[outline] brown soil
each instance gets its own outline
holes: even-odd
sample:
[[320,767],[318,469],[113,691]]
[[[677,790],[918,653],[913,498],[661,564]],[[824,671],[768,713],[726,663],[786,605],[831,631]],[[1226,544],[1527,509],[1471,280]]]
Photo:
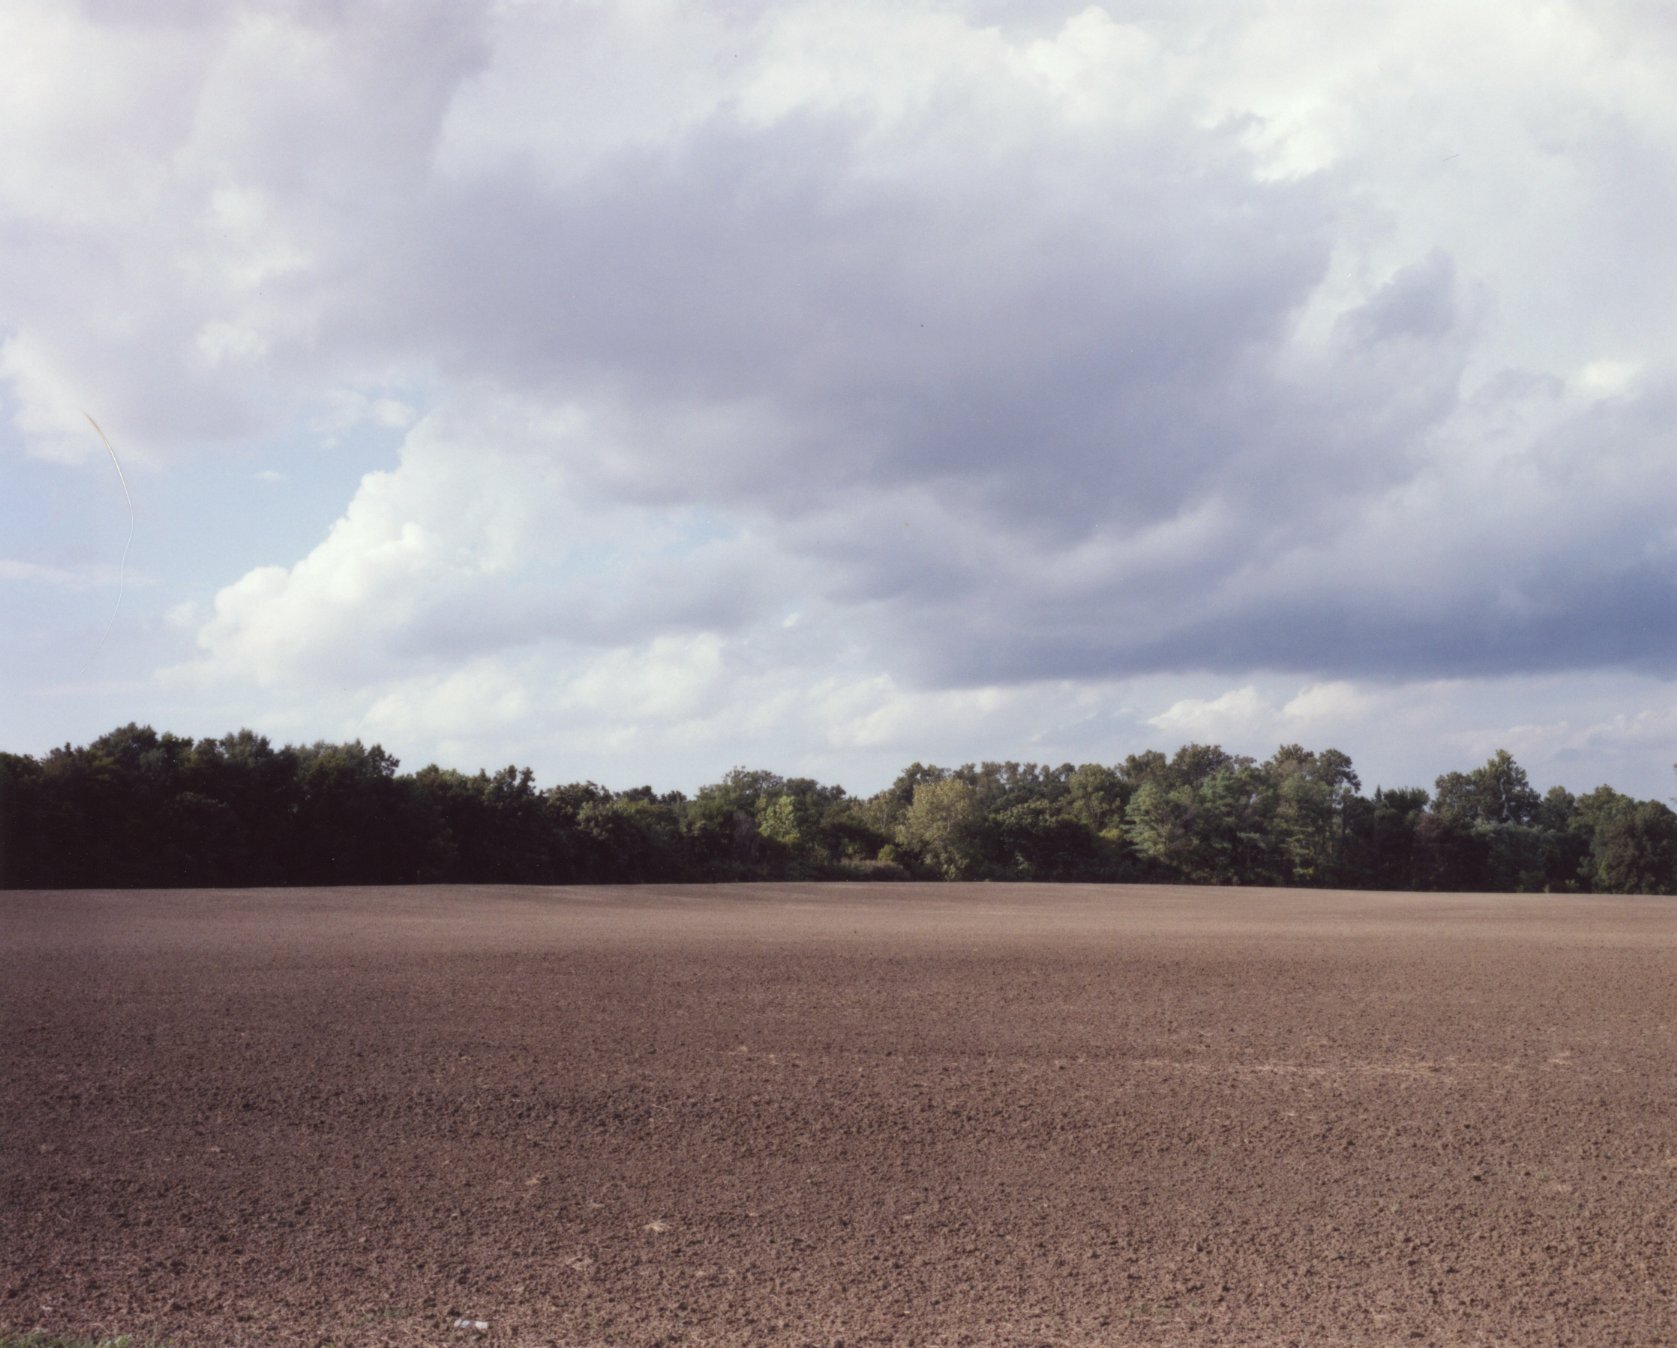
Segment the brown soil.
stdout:
[[1648,1345],[1677,1342],[1677,902],[1115,887],[764,886],[640,888],[0,894],[0,1330],[116,1334],[187,1344],[554,1344]]

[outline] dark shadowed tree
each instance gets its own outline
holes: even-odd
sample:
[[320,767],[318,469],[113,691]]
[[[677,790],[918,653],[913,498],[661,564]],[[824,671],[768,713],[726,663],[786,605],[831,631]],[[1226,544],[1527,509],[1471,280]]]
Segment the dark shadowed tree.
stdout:
[[24,888],[49,887],[58,882],[42,846],[44,839],[42,768],[32,757],[0,752],[0,888]]
[[234,876],[224,883],[247,885],[280,884],[290,879],[301,797],[298,786],[296,753],[290,748],[275,750],[268,739],[244,729],[217,739],[202,739],[193,747],[184,776],[193,793],[225,805],[236,821],[238,856],[233,863]]
[[319,743],[297,751],[299,804],[291,864],[298,883],[329,885],[405,883],[438,879],[447,861],[435,844],[446,837],[445,823],[422,793],[413,792],[410,779],[397,780],[398,760],[377,745],[365,748],[359,740],[344,744]]
[[891,834],[878,828],[874,821],[878,817],[868,802],[842,795],[831,802],[822,815],[816,830],[817,843],[823,855],[832,863],[852,863],[872,860],[878,857],[882,849],[893,842]]
[[1347,826],[1348,884],[1375,889],[1406,890],[1424,886],[1417,873],[1417,828],[1431,797],[1424,788],[1376,789],[1372,799],[1348,801]]
[[983,833],[988,872],[996,877],[1021,880],[1069,880],[1094,878],[1100,872],[1104,840],[1083,823],[1057,812],[1052,802],[1041,798],[1014,804],[987,818]]
[[1574,892],[1589,887],[1589,859],[1592,829],[1580,818],[1576,796],[1557,784],[1545,794],[1538,808],[1536,824],[1542,837],[1543,855],[1544,889],[1551,892]]
[[1547,881],[1548,852],[1537,823],[1542,802],[1523,770],[1506,750],[1500,749],[1483,765],[1469,773],[1449,772],[1436,780],[1431,820],[1418,831],[1423,886],[1428,888],[1507,891],[1543,888]]
[[1470,825],[1453,822],[1451,817],[1428,810],[1415,820],[1414,837],[1413,887],[1422,890],[1445,891],[1478,891],[1484,889],[1487,870],[1487,848],[1484,840]]
[[1598,797],[1590,854],[1592,888],[1605,893],[1671,894],[1677,887],[1677,814],[1661,802],[1633,800],[1614,793],[1607,799],[1598,799],[1607,789],[1601,787]]
[[131,723],[99,737],[84,748],[53,749],[43,765],[45,844],[62,850],[57,868],[64,883],[77,886],[156,886],[194,883],[195,877],[178,869],[181,852],[169,835],[174,819],[166,807],[182,786],[183,766],[192,748],[191,741]]

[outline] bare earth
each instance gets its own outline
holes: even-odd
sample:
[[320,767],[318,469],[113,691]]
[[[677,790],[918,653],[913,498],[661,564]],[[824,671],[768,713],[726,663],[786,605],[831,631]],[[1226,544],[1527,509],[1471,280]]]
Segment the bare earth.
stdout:
[[502,1344],[1635,1345],[1677,1343],[1677,904],[1670,900],[1362,894],[1123,887],[767,886],[0,894],[0,1330],[101,1333],[186,1344]]

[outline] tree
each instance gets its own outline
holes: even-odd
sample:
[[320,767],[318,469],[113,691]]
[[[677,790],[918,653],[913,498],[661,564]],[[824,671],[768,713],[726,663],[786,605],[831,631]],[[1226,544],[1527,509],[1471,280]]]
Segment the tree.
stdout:
[[1238,759],[1224,751],[1221,746],[1190,743],[1179,748],[1170,761],[1166,774],[1169,780],[1178,785],[1199,786],[1215,774],[1252,763],[1252,759],[1242,758]]
[[1505,749],[1499,749],[1485,764],[1469,773],[1451,772],[1437,778],[1433,810],[1453,824],[1471,826],[1476,823],[1525,825],[1534,822],[1541,801],[1538,793],[1531,787],[1526,773]]
[[1542,838],[1544,890],[1554,892],[1575,892],[1588,882],[1587,874],[1592,831],[1580,817],[1577,798],[1563,787],[1556,785],[1545,794],[1539,807],[1536,822]]
[[1547,888],[1549,855],[1543,831],[1534,825],[1508,822],[1480,824],[1475,831],[1485,844],[1482,887],[1493,892],[1536,892]]
[[927,765],[916,761],[900,773],[888,788],[876,795],[871,802],[874,827],[888,833],[894,833],[911,805],[918,786],[943,781],[950,777],[950,770],[934,765]]
[[1131,796],[1142,785],[1149,782],[1166,783],[1169,773],[1169,761],[1163,753],[1157,750],[1147,750],[1128,755],[1117,770],[1117,774],[1125,787],[1127,796]]
[[1417,871],[1417,826],[1431,798],[1424,788],[1376,789],[1370,801],[1354,798],[1347,802],[1346,818],[1347,882],[1360,887],[1394,890],[1416,889],[1421,883]]
[[750,873],[763,856],[758,814],[759,802],[782,791],[785,780],[772,772],[735,767],[726,774],[720,783],[701,787],[687,810],[685,826],[694,850],[703,858],[711,878],[731,878]]
[[1077,767],[1067,780],[1065,797],[1061,803],[1061,810],[1065,817],[1075,820],[1097,835],[1116,840],[1121,834],[1123,815],[1131,790],[1123,777],[1113,769],[1095,764],[1086,764]]
[[42,765],[41,848],[55,857],[58,883],[76,887],[155,885],[182,882],[165,874],[165,863],[155,848],[165,804],[178,787],[179,765],[190,742],[171,736],[160,737],[151,727],[131,723],[100,737],[83,749],[67,745],[51,751]]
[[1184,786],[1169,789],[1158,776],[1150,776],[1141,782],[1130,798],[1124,815],[1124,834],[1134,853],[1158,878],[1189,879],[1193,863],[1196,804],[1192,789]]
[[1073,769],[1069,763],[1054,768],[1035,763],[1002,762],[985,762],[976,767],[969,763],[953,773],[977,788],[987,812],[996,813],[1036,801],[1055,802],[1064,796]]
[[924,859],[927,865],[946,879],[974,878],[982,861],[981,831],[985,818],[978,789],[957,777],[922,782],[914,788],[913,799],[898,828],[901,843]]
[[250,731],[194,742],[129,723],[80,748],[67,744],[42,758],[0,753],[0,884],[11,886],[346,884],[442,880],[528,883],[669,880],[856,874],[857,865],[891,857],[946,878],[1128,879],[1146,876],[1202,883],[1287,883],[1458,889],[1677,890],[1677,812],[1603,787],[1578,798],[1557,786],[1541,797],[1504,749],[1474,771],[1440,776],[1434,800],[1422,789],[1378,790],[1367,800],[1346,754],[1283,744],[1265,764],[1209,744],[1132,754],[1118,766],[984,762],[952,770],[915,763],[867,801],[812,780],[738,767],[692,799],[642,786],[616,794],[592,782],[539,790],[528,767],[467,775],[433,765],[409,777],[379,745],[323,743],[278,749]]
[[232,877],[224,883],[244,885],[284,884],[296,845],[296,819],[301,799],[297,783],[298,765],[294,749],[275,750],[267,738],[243,729],[217,739],[203,739],[194,745],[184,770],[184,784],[199,796],[225,804],[236,822],[238,855],[232,862]]
[[42,774],[40,766],[32,757],[0,752],[0,888],[24,888],[43,887],[54,882],[50,861],[41,848],[43,819],[42,804]]
[[413,792],[410,779],[396,780],[398,760],[377,745],[366,747],[358,740],[340,746],[321,742],[297,752],[299,798],[290,878],[296,883],[339,885],[406,882],[439,878],[438,859],[431,845],[445,834],[444,823],[421,793]]
[[543,796],[544,813],[547,820],[550,854],[553,859],[555,883],[601,882],[608,871],[610,847],[602,842],[602,834],[609,836],[610,829],[595,828],[596,812],[611,804],[612,793],[595,782],[568,784],[547,789]]
[[1125,809],[1124,833],[1134,853],[1157,874],[1194,883],[1273,883],[1279,878],[1269,832],[1276,800],[1273,785],[1251,757],[1229,755],[1219,747],[1193,744],[1184,747],[1165,765],[1159,755],[1126,760],[1124,776],[1135,770],[1141,778]]
[[228,804],[189,790],[172,795],[159,811],[157,835],[150,842],[162,883],[173,886],[222,887],[241,883],[247,871],[248,845],[244,828]]
[[1507,891],[1537,889],[1546,885],[1549,860],[1537,822],[1542,802],[1523,770],[1505,749],[1499,749],[1485,764],[1469,773],[1449,772],[1436,780],[1432,817],[1417,833],[1423,845],[1420,857],[1430,888]]
[[1100,837],[1079,821],[1057,813],[1051,801],[1040,798],[1013,805],[987,818],[984,833],[991,870],[997,875],[1020,880],[1061,880],[1094,878],[1099,868]]
[[789,856],[796,856],[807,848],[809,841],[804,832],[795,800],[791,795],[782,792],[760,798],[757,805],[757,829],[762,838]]
[[1210,773],[1195,789],[1199,809],[1195,820],[1195,862],[1190,878],[1202,883],[1233,884],[1275,884],[1282,880],[1274,839],[1275,790],[1260,768],[1248,757],[1230,757],[1226,766]]
[[848,800],[842,787],[826,787],[809,777],[785,779],[776,792],[759,798],[757,809],[759,833],[769,845],[781,873],[809,875],[811,868],[836,859],[837,851],[828,848],[823,826],[835,808]]
[[840,794],[830,802],[822,814],[816,829],[817,844],[827,859],[835,863],[873,860],[879,856],[881,849],[891,844],[892,835],[876,827],[873,802],[866,802]]
[[1487,848],[1484,840],[1470,825],[1456,822],[1453,816],[1428,810],[1414,820],[1414,857],[1413,880],[1415,888],[1436,891],[1478,891],[1486,888]]
[[1669,894],[1677,890],[1677,814],[1659,801],[1638,802],[1621,797],[1599,815],[1590,848],[1594,887],[1599,892],[1653,894]]
[[1347,807],[1361,786],[1348,756],[1332,748],[1319,754],[1294,744],[1282,746],[1262,768],[1274,790],[1273,842],[1287,880],[1297,884],[1316,885],[1339,882],[1343,873]]
[[429,841],[426,859],[436,878],[473,883],[552,883],[560,871],[555,823],[544,794],[536,789],[531,770],[510,765],[491,775],[481,770],[471,777],[432,764],[406,782],[414,808],[439,820],[441,829]]
[[581,877],[590,883],[637,883],[695,878],[717,863],[711,856],[694,854],[670,803],[650,795],[612,795],[602,789],[579,806],[576,823],[587,849]]

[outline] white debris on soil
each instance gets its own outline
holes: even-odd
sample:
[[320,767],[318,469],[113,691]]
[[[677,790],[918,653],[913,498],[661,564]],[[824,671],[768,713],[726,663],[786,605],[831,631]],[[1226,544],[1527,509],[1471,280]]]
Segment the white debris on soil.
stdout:
[[454,1320],[452,1326],[456,1330],[478,1333],[487,1333],[490,1327],[488,1321],[463,1317]]

